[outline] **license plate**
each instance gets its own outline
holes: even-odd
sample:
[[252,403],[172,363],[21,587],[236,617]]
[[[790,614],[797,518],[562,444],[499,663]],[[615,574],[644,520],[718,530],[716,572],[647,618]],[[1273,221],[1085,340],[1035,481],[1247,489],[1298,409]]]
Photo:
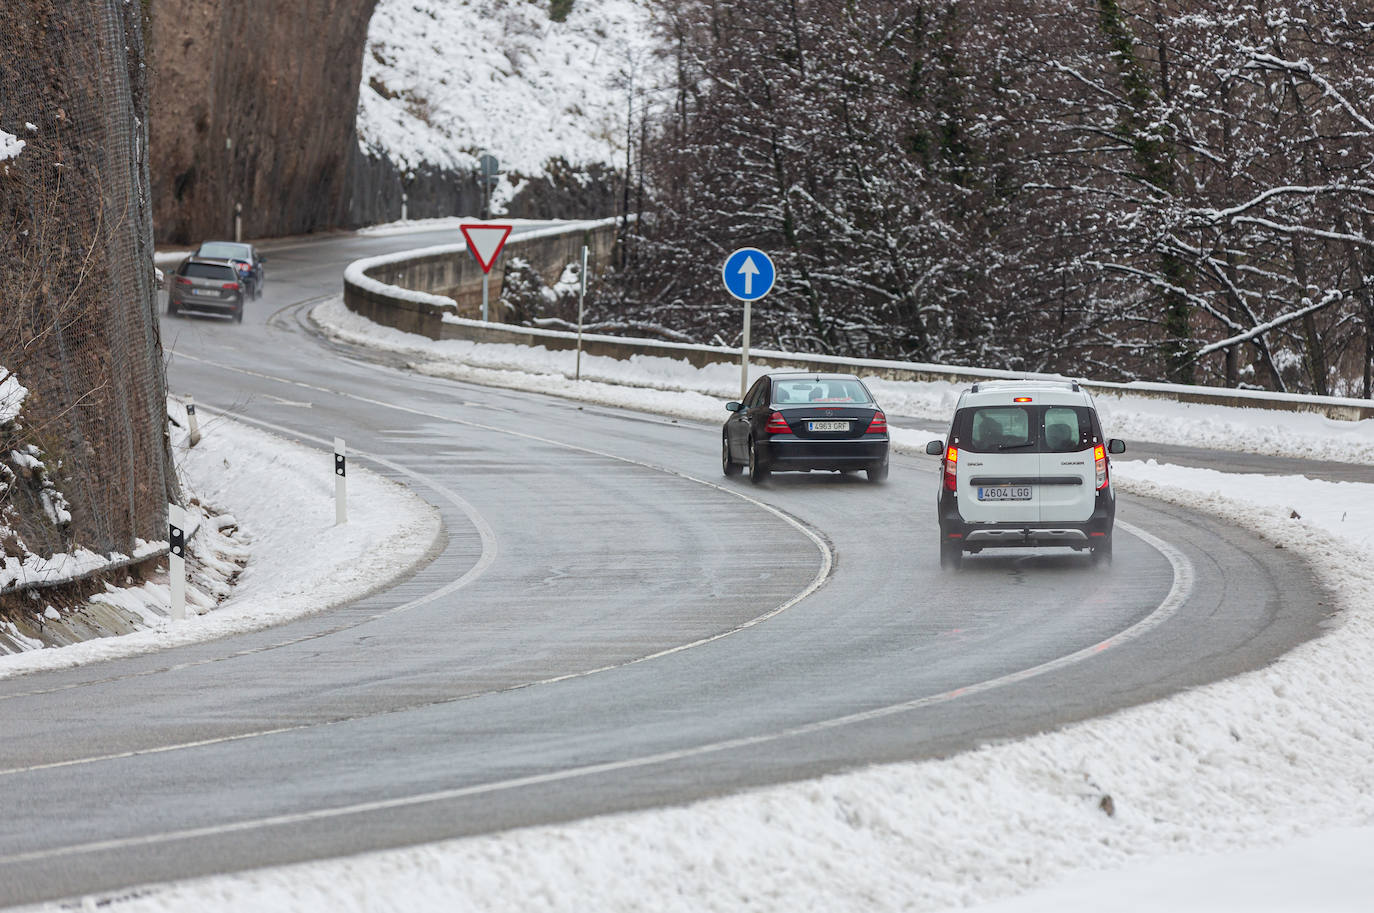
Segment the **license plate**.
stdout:
[[206,289],[193,289],[191,294],[201,296],[218,296],[219,294],[218,290]]
[[808,430],[815,432],[848,432],[851,423],[845,421],[812,421],[808,423]]
[[978,500],[985,501],[1005,501],[1030,500],[1032,496],[1032,487],[1028,485],[1019,485],[1017,486],[1002,486],[980,487],[977,491]]

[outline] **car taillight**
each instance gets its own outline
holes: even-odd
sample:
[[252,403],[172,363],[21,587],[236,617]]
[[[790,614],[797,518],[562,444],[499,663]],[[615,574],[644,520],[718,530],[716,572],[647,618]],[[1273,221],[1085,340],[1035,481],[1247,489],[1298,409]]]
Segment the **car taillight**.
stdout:
[[958,448],[952,445],[947,448],[944,464],[944,475],[943,479],[945,489],[953,492],[957,490],[957,470]]
[[884,413],[881,411],[877,411],[871,421],[865,433],[868,434],[884,434],[888,432],[888,428]]
[[771,434],[788,434],[792,432],[790,427],[780,412],[774,411],[771,415],[765,428],[766,433]]
[[1094,447],[1094,457],[1096,476],[1096,488],[1100,490],[1106,487],[1108,482],[1107,461],[1105,449],[1103,445],[1099,444]]
[[179,285],[185,285],[189,286],[193,284],[189,278],[181,277],[177,277],[175,282]]
[[240,285],[236,281],[231,283],[225,283],[222,285],[222,289],[239,291]]

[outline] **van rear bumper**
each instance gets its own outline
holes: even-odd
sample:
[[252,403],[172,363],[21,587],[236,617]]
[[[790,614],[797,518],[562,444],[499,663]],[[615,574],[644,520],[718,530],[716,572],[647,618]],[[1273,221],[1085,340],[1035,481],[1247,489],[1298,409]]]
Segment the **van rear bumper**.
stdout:
[[970,523],[965,521],[959,513],[957,500],[951,492],[942,489],[939,503],[940,541],[960,540],[966,550],[973,551],[989,548],[1069,547],[1075,549],[1092,548],[1096,543],[1110,539],[1114,525],[1115,495],[1108,489],[1097,493],[1094,511],[1088,520],[1081,522],[1031,522],[1027,521]]

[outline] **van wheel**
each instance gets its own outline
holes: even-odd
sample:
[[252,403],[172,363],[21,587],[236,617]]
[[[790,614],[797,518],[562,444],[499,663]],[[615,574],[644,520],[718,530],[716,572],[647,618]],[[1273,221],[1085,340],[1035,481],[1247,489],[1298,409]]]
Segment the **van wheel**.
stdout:
[[748,467],[750,483],[759,484],[767,480],[771,471],[763,465],[758,450],[758,444],[752,438],[749,443],[749,456]]
[[736,476],[740,474],[742,467],[733,461],[730,454],[728,435],[722,434],[722,471],[725,476]]
[[1111,564],[1113,556],[1113,547],[1112,538],[1109,533],[1106,538],[1101,540],[1091,548],[1091,556],[1094,564]]
[[956,540],[949,540],[942,536],[940,542],[940,564],[942,568],[949,570],[957,570],[961,567],[963,554],[962,543]]

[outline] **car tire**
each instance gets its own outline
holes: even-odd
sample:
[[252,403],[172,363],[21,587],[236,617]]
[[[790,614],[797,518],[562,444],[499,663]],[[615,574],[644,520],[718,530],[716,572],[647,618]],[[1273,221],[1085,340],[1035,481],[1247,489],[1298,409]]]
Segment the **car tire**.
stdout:
[[940,565],[943,570],[959,570],[962,564],[963,550],[961,541],[947,539],[942,535],[940,542]]
[[733,461],[730,455],[728,436],[724,434],[722,436],[722,471],[725,476],[730,477],[739,475],[742,470],[741,466]]
[[180,315],[179,307],[169,298],[166,312],[170,316],[176,317]]
[[885,459],[880,463],[875,463],[869,466],[866,471],[869,482],[875,484],[884,482],[888,478],[889,472],[889,461]]
[[1107,537],[1091,547],[1091,557],[1094,564],[1111,564],[1113,559],[1113,548],[1112,537],[1109,532]]
[[764,466],[758,452],[757,442],[751,438],[749,442],[749,453],[748,470],[750,483],[759,484],[767,480],[770,474],[770,470]]
[[244,307],[243,301],[241,300],[233,316],[233,323],[242,323]]

